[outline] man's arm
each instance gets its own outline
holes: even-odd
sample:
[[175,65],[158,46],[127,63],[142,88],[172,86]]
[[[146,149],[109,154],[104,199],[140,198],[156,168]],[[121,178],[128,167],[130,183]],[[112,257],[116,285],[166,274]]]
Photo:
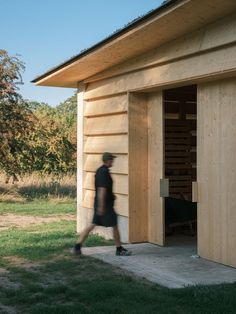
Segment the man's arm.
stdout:
[[102,216],[103,215],[105,214],[105,210],[106,210],[105,206],[105,202],[106,194],[107,192],[105,187],[98,187],[98,192],[97,190],[98,196],[98,206],[97,211],[98,215]]

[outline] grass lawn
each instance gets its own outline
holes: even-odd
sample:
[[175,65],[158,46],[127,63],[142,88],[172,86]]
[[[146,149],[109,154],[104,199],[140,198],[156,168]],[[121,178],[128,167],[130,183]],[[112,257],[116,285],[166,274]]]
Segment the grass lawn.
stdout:
[[[75,221],[65,221],[61,219],[53,223],[43,223],[22,228],[13,227],[0,231],[0,313],[36,313],[40,314],[53,313],[145,313],[189,313],[225,313],[236,313],[236,284],[176,289],[171,290],[134,277],[115,268],[89,257],[75,257],[69,251],[77,237],[75,231]],[[75,212],[75,204],[71,202],[60,204],[33,201],[26,204],[0,204],[0,213],[11,213],[25,215],[43,216],[73,213]],[[87,246],[113,244],[111,241],[106,241],[97,236],[91,236],[86,243]]]

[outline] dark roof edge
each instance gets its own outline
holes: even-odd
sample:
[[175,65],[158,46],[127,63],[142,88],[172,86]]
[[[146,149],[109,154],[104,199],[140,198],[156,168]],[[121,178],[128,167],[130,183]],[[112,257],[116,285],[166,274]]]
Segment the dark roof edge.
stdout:
[[130,30],[145,21],[154,16],[158,13],[161,13],[161,11],[173,5],[178,2],[180,2],[183,0],[167,0],[162,3],[158,8],[152,10],[143,16],[140,17],[135,19],[129,23],[125,27],[120,29],[116,31],[111,35],[100,41],[94,45],[87,49],[83,50],[77,55],[71,58],[41,75],[32,80],[31,83],[35,83],[41,80],[49,75],[76,61],[82,57],[92,52],[107,43],[111,41]]

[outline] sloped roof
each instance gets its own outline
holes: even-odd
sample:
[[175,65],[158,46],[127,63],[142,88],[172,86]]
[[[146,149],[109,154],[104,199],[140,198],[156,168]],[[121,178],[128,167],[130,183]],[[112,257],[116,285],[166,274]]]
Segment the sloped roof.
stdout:
[[89,48],[82,51],[77,55],[37,77],[32,82],[37,85],[48,86],[77,87],[77,83],[86,79],[106,69],[161,45],[194,30],[210,23],[223,16],[231,13],[233,8],[235,10],[236,6],[235,2],[231,0],[170,0],[164,1],[161,6],[138,18],[129,23],[123,28],[116,31],[111,35]]

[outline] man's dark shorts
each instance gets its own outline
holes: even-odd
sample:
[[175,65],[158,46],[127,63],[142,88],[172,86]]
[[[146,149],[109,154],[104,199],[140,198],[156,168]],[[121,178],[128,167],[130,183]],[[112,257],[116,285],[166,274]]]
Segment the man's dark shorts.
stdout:
[[94,214],[93,218],[92,223],[93,224],[100,226],[109,227],[113,227],[117,225],[117,215],[113,208],[109,209],[107,209],[106,213],[103,215],[102,216],[98,215],[96,211],[94,211]]

